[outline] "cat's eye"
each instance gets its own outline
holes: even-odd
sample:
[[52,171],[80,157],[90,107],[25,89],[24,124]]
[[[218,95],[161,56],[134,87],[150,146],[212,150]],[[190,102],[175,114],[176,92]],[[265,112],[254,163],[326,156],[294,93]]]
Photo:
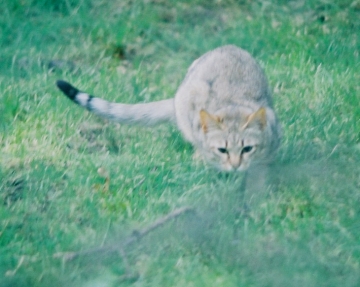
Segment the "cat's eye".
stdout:
[[246,146],[242,149],[242,153],[247,153],[251,151],[252,151],[253,147],[254,146]]
[[218,148],[218,151],[221,153],[227,153],[228,152],[226,148]]

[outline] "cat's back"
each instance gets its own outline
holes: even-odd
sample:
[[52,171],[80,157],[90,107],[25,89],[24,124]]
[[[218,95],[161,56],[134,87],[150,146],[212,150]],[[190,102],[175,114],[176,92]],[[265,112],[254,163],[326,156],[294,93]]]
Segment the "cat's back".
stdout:
[[196,103],[210,105],[202,107],[212,109],[211,105],[217,106],[231,104],[242,104],[246,101],[256,102],[260,105],[265,106],[271,106],[271,97],[266,78],[262,69],[252,56],[247,51],[232,45],[227,45],[208,52],[195,61],[190,67],[187,74],[176,95],[175,100],[177,102],[183,101],[191,103]]

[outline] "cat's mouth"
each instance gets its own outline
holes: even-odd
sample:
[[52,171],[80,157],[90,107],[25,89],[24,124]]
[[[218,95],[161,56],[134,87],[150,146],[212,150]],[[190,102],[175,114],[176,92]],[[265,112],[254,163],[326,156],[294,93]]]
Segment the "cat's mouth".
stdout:
[[233,165],[229,163],[228,163],[221,165],[221,170],[227,172],[243,172],[247,170],[248,168],[248,166],[246,164],[242,163],[238,165]]

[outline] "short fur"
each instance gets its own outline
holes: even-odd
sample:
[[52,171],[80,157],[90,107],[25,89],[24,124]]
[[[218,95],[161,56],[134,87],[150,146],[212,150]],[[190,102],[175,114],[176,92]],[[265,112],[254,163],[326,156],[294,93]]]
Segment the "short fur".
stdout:
[[193,62],[188,71],[174,98],[150,103],[129,105],[109,102],[80,91],[66,82],[59,80],[57,85],[61,91],[76,103],[99,115],[122,123],[133,124],[153,125],[162,122],[175,122],[185,138],[196,148],[197,152],[208,162],[222,170],[229,171],[241,171],[258,166],[267,166],[272,160],[279,145],[280,133],[280,126],[273,109],[271,93],[264,72],[248,52],[237,47],[231,45],[218,48],[205,54]]

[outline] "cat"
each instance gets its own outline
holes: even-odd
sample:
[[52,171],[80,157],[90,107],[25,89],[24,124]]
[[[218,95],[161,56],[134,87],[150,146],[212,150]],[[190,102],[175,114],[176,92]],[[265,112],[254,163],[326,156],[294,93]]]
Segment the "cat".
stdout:
[[[163,122],[174,122],[177,126],[186,140],[193,145],[197,153],[207,162],[221,170],[230,171],[261,170],[272,162],[279,146],[281,130],[279,122],[273,108],[271,92],[265,74],[254,58],[246,51],[233,45],[226,45],[206,53],[192,63],[174,98],[147,103],[133,104],[112,103],[79,90],[63,80],[56,81],[58,88],[69,98],[76,103],[94,113],[121,123],[132,124],[154,125]],[[255,172],[254,181],[261,181]]]

